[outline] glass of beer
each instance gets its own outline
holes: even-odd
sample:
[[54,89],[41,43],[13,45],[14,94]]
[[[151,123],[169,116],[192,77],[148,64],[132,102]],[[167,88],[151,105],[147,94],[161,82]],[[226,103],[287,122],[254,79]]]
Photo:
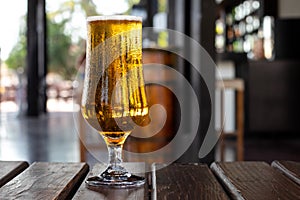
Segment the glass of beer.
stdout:
[[81,108],[82,113],[84,118],[92,127],[96,129],[103,138],[107,146],[109,155],[109,163],[107,169],[98,176],[90,177],[85,181],[88,186],[103,186],[122,187],[139,186],[144,184],[145,178],[129,173],[122,165],[122,147],[127,137],[136,125],[142,124],[148,116],[148,106],[146,97],[142,67],[142,18],[134,16],[116,15],[114,16],[92,16],[87,18],[87,28],[86,65]]

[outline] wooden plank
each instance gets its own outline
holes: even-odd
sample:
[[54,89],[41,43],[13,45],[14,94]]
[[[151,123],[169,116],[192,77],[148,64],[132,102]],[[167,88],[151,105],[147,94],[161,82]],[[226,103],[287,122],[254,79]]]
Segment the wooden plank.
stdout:
[[276,169],[278,170],[292,180],[299,185],[300,185],[300,162],[290,161],[273,161],[271,165]]
[[12,179],[19,174],[29,166],[30,165],[26,162],[22,161],[0,161],[0,187],[1,187]]
[[264,162],[228,162],[226,163],[214,163],[210,166],[212,170],[226,189],[233,199],[262,199],[266,200],[283,199],[299,199],[300,195],[300,186],[296,184],[276,170]]
[[[129,188],[119,189],[106,187],[92,188],[87,188],[85,183],[82,183],[82,184],[79,189],[75,195],[73,199],[78,200],[87,199],[91,200],[95,199],[99,200],[104,199],[122,199],[133,200],[149,199],[148,188],[148,178],[145,185],[140,187],[134,188]],[[124,167],[129,171],[134,173],[132,174],[137,174],[141,176],[145,176],[147,179],[146,174],[142,173],[145,169],[145,164],[143,163],[124,163]],[[94,166],[92,170],[87,177],[94,176],[99,174],[106,169],[107,166],[105,164],[101,164],[99,163]]]
[[207,200],[216,199],[228,199],[226,194],[222,187],[207,166],[202,164],[173,164],[161,169],[156,171],[158,169],[162,167],[160,164],[155,164],[153,168],[152,175],[153,190],[152,193],[152,199],[170,199],[174,200],[179,199],[209,199]]
[[71,198],[81,183],[88,172],[89,168],[87,164],[83,163],[49,163],[37,162],[34,163],[20,175],[16,177],[0,189],[0,199],[66,199]]

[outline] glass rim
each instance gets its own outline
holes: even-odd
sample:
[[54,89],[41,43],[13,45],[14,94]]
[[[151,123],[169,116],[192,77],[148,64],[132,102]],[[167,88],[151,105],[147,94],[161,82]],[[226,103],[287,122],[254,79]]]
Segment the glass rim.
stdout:
[[142,17],[130,15],[97,15],[99,16],[95,15],[97,16],[88,16],[86,20],[88,22],[94,21],[98,21],[115,20],[121,20],[134,21],[138,21],[142,22]]

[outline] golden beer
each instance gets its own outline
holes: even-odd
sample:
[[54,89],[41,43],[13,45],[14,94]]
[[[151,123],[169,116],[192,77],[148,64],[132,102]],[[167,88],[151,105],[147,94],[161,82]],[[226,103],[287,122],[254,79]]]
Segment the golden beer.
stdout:
[[101,18],[90,18],[87,22],[87,31],[88,35],[87,46],[87,65],[85,85],[89,85],[84,90],[82,105],[82,112],[85,119],[95,128],[96,128],[103,137],[107,144],[122,145],[127,137],[137,124],[140,125],[148,116],[148,105],[146,99],[142,67],[142,24],[140,20],[132,18],[123,20],[113,19],[113,18],[104,20]]

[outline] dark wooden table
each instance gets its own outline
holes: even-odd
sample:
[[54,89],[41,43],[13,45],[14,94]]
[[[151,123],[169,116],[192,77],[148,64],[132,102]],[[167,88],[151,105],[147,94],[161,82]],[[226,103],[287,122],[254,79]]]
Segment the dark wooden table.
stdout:
[[[85,187],[84,181],[89,175],[97,174],[106,167],[102,164],[97,164],[90,171],[88,165],[84,163],[53,163],[37,162],[29,165],[25,162],[16,162],[0,161],[0,199],[81,199],[110,199],[114,200],[123,199],[169,199],[173,200],[180,199],[185,199],[189,200],[198,199],[253,199],[257,200],[262,199],[288,199],[295,200],[300,199],[300,163],[289,161],[275,161],[270,165],[264,162],[230,162],[214,163],[210,166],[203,164],[174,164],[164,167],[160,164],[153,164],[151,167],[152,171],[147,173],[141,174],[147,178],[146,184],[142,187],[131,189],[113,189],[104,187],[92,190]],[[125,163],[125,166],[130,170],[136,171],[148,167],[141,163]]]

